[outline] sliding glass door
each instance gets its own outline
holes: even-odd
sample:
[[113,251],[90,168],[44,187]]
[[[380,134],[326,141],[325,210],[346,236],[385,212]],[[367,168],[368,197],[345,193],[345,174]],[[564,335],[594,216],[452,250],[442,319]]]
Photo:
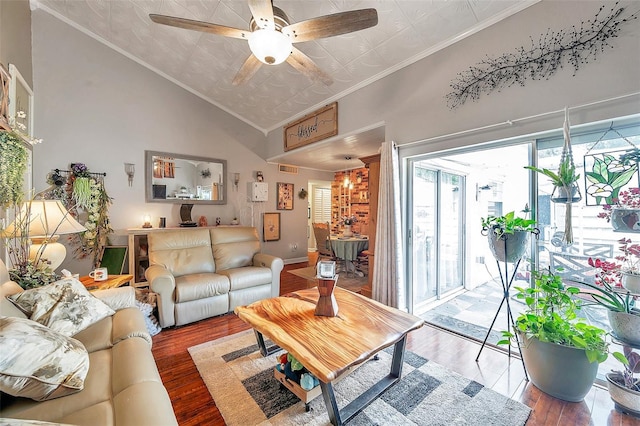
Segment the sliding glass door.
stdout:
[[412,168],[412,223],[413,248],[412,255],[413,264],[412,275],[414,306],[422,305],[432,300],[438,299],[450,292],[463,287],[464,277],[463,256],[464,252],[463,223],[463,216],[465,181],[464,176],[433,168],[428,162],[415,162]]
[[[457,315],[454,321],[468,321],[476,325],[482,319],[464,311],[467,303],[460,303],[455,307],[442,307],[442,301],[451,298],[463,290],[471,290],[489,283],[493,286],[499,286],[499,274],[497,265],[490,251],[485,237],[481,235],[481,218],[490,215],[501,215],[513,210],[520,216],[529,216],[530,196],[529,172],[523,166],[529,164],[531,143],[524,143],[519,145],[477,149],[455,153],[426,156],[408,160],[408,195],[407,216],[409,229],[408,260],[409,293],[412,300],[410,305],[414,313],[421,314],[437,305],[448,314]],[[522,262],[522,271],[516,276],[520,279],[527,280],[526,262]],[[475,303],[471,297],[468,304]]]

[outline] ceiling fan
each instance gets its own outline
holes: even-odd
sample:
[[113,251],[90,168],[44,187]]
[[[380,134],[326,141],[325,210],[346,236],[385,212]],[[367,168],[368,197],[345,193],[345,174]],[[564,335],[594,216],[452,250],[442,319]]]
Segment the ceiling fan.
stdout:
[[272,4],[272,0],[247,0],[252,16],[250,23],[250,31],[206,22],[155,14],[148,15],[154,23],[247,40],[252,53],[244,63],[234,78],[233,85],[239,85],[249,80],[258,70],[262,64],[275,65],[285,61],[308,78],[329,85],[333,83],[332,78],[318,67],[308,56],[292,45],[296,43],[345,34],[375,26],[378,22],[377,11],[372,8],[348,11],[314,18],[291,24],[285,12]]

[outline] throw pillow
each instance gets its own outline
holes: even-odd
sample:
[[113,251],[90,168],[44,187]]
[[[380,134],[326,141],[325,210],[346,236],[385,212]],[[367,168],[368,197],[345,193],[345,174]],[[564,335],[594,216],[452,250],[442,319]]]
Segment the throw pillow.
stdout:
[[30,398],[38,401],[42,401],[67,395],[82,390],[89,367],[89,356],[84,346],[79,341],[56,332],[31,320],[11,317],[0,317],[0,390],[13,396]]
[[21,309],[33,320],[67,336],[72,336],[100,320],[115,313],[110,307],[89,293],[81,282],[72,278],[67,278],[47,285],[15,294],[8,298]]

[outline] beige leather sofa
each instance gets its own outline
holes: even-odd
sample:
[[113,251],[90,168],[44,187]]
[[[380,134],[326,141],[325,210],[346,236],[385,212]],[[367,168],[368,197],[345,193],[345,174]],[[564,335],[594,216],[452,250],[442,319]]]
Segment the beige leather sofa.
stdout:
[[256,229],[252,227],[231,226],[212,228],[188,229],[154,232],[148,234],[148,249],[150,265],[145,274],[151,290],[156,293],[160,324],[162,328],[181,325],[233,311],[235,307],[248,304],[261,299],[280,296],[280,274],[283,268],[283,259],[260,252],[260,241]]
[[[25,398],[14,397],[3,393],[0,397],[0,418],[25,419],[77,425],[176,425],[177,423],[168,394],[162,383],[151,350],[151,337],[148,333],[141,313],[135,306],[117,310],[114,315],[103,319],[74,335],[85,347],[89,355],[89,368],[82,391],[65,396],[40,402]],[[16,283],[9,281],[5,265],[0,260],[0,316],[27,317],[5,298],[12,294],[23,291]],[[133,287],[124,287],[119,289],[107,290],[94,294],[103,300],[116,297],[116,304],[123,305],[122,299],[135,300]],[[12,421],[8,424],[18,424]]]

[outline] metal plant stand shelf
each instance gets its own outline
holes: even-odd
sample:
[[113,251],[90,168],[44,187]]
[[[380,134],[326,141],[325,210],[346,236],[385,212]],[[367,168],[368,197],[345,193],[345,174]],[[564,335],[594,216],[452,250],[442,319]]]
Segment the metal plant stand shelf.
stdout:
[[[507,315],[507,330],[514,330],[515,324],[510,304],[510,289],[512,285],[522,258],[523,257],[518,258],[514,263],[513,271],[509,274],[508,272],[507,249],[507,240],[505,240],[504,250],[505,254],[504,267],[504,272],[500,264],[501,260],[495,259],[498,267],[503,293],[502,299],[489,328],[476,358],[477,363],[481,354],[487,342],[488,338],[503,307],[506,303]],[[525,380],[529,380],[520,345],[520,341],[516,339],[518,350],[525,374]],[[508,349],[508,356],[511,357],[511,342]]]

